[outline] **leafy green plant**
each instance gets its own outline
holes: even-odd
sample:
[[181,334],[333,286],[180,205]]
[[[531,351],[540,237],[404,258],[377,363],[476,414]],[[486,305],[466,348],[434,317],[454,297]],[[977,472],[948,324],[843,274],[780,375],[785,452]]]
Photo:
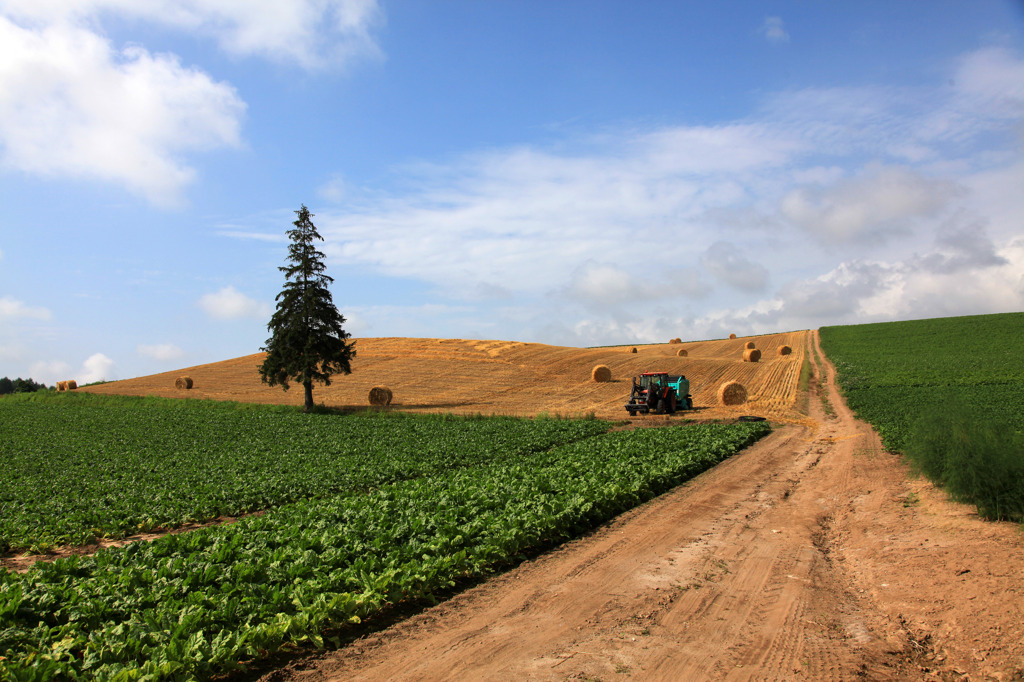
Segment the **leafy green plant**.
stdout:
[[[449,466],[425,475],[293,503],[228,524],[41,564],[22,576],[0,570],[0,675],[18,679],[187,679],[209,677],[292,645],[322,646],[332,633],[359,628],[360,623],[395,604],[428,601],[465,581],[517,562],[528,553],[563,542],[688,479],[769,433],[770,425],[761,423],[703,425],[606,433],[488,458],[471,466],[459,465],[459,444],[449,451]],[[457,435],[465,424],[499,425],[492,437],[514,422],[488,419],[463,421],[435,420]],[[420,447],[432,447],[429,437],[413,429],[429,422],[405,421],[407,438]],[[545,426],[595,424],[587,421],[539,420]],[[442,429],[431,437],[443,440],[451,434]]]

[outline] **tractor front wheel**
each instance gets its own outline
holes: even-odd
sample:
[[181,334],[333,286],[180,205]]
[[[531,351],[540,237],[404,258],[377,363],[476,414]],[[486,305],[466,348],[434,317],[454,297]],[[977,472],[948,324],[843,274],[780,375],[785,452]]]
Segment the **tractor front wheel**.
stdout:
[[658,399],[656,407],[656,414],[660,415],[665,414],[666,410],[665,399]]
[[668,408],[668,414],[674,414],[677,410],[677,398],[673,393],[668,400],[669,401]]

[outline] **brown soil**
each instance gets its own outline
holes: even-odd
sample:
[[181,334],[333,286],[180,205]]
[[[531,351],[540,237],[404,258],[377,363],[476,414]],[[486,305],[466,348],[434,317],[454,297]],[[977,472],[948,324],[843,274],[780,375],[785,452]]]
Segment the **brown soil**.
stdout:
[[[832,368],[817,368],[829,380],[819,389],[835,411],[827,414],[817,398],[809,401],[810,418],[792,418],[767,438],[689,483],[618,518],[595,532],[345,648],[294,663],[266,677],[275,680],[590,680],[809,679],[1002,680],[1024,678],[1024,545],[1018,525],[983,522],[970,508],[949,502],[928,484],[910,477],[900,459],[884,451],[873,429],[854,419],[831,382]],[[743,365],[738,339],[735,363],[747,371],[757,407],[771,405],[771,389],[757,375],[775,362]],[[620,350],[622,364],[617,370],[606,357],[589,356],[584,365],[609,364],[620,378],[630,357]],[[778,336],[801,358],[806,348],[803,334]],[[658,347],[640,350],[665,365]],[[776,356],[768,338],[760,339],[767,358]],[[698,388],[697,395],[719,385],[718,377]],[[701,358],[700,347],[691,346],[690,360]],[[564,377],[572,374],[565,365],[552,364]],[[410,377],[406,395],[414,395],[415,377]],[[792,407],[775,402],[777,414]],[[515,352],[529,354],[525,343]]]

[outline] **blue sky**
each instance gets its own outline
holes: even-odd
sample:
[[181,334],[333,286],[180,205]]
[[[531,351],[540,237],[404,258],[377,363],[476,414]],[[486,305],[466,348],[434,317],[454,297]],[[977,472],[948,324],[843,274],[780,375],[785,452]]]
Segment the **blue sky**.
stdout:
[[89,381],[132,377],[256,353],[266,340],[294,211],[307,204],[321,233],[335,300],[352,335],[503,339],[578,346],[715,338],[851,323],[1024,310],[1024,6],[1018,2],[729,2],[253,0],[0,0],[0,376]]

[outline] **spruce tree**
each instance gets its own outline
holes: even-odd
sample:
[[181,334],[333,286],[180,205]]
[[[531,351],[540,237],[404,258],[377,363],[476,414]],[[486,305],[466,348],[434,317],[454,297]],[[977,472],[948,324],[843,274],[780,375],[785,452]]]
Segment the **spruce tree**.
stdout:
[[349,342],[350,335],[343,330],[345,319],[335,307],[328,285],[335,280],[325,274],[324,254],[315,248],[314,240],[324,241],[311,220],[312,215],[303,204],[296,213],[298,218],[287,233],[291,241],[287,260],[290,264],[278,269],[286,274],[284,288],[276,297],[276,310],[267,326],[272,335],[262,349],[267,355],[259,370],[262,380],[272,386],[278,384],[288,391],[290,381],[301,383],[305,390],[304,412],[313,410],[313,381],[329,386],[334,374],[351,374],[350,360],[355,356],[355,342]]

